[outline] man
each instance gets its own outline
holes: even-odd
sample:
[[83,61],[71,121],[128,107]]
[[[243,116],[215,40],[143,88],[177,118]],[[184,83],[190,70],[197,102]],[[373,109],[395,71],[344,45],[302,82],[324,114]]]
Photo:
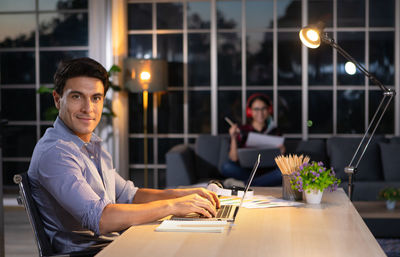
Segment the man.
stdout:
[[164,190],[137,188],[132,181],[127,181],[120,177],[113,167],[111,155],[101,147],[101,139],[93,133],[101,118],[104,98],[108,88],[108,76],[106,70],[97,62],[89,58],[81,58],[61,63],[54,76],[55,88],[53,92],[54,101],[59,113],[53,128],[49,128],[35,147],[28,172],[32,189],[32,193],[43,219],[45,230],[49,237],[53,248],[58,252],[70,252],[102,247],[110,241],[111,232],[121,231],[133,225],[154,221],[169,215],[183,215],[194,212],[209,217],[215,216],[220,201],[214,193],[204,189],[176,189]]

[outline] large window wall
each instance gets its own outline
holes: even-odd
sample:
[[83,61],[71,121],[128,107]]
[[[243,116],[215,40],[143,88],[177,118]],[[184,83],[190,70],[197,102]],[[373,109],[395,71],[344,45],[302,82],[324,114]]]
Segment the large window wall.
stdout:
[[6,186],[13,185],[12,178],[15,173],[23,172],[28,170],[30,158],[36,143],[43,134],[46,128],[52,125],[53,121],[49,119],[46,113],[53,104],[52,94],[37,94],[37,90],[40,86],[53,87],[53,75],[60,60],[88,56],[89,49],[88,0],[23,0],[19,1],[3,0],[0,3],[0,74],[1,108],[2,118],[9,121],[2,134],[3,146],[3,181]]
[[[399,10],[399,3],[394,0],[376,1],[370,0],[275,0],[147,1],[129,0],[127,8],[128,21],[128,56],[136,58],[163,58],[169,62],[168,92],[154,95],[150,100],[149,121],[150,127],[149,152],[150,186],[161,187],[165,186],[165,153],[173,146],[180,143],[193,143],[199,134],[227,134],[228,126],[224,120],[225,116],[239,123],[244,122],[246,99],[253,92],[263,92],[269,95],[274,103],[274,117],[288,141],[312,138],[325,138],[335,135],[362,135],[383,94],[358,71],[352,76],[345,71],[346,60],[326,45],[314,50],[308,50],[302,47],[298,37],[299,28],[322,19],[327,25],[327,31],[338,43],[388,87],[399,89]],[[131,178],[140,186],[143,180],[143,158],[142,105],[141,94],[130,94],[129,158]],[[388,135],[399,135],[399,101],[397,96],[384,118],[378,132]]]

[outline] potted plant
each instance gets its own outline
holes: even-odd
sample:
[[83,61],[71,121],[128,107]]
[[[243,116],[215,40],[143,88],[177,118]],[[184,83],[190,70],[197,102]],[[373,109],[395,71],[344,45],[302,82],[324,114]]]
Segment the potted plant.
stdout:
[[400,189],[391,187],[386,187],[379,192],[378,198],[382,200],[386,200],[386,206],[388,210],[392,210],[395,209],[397,199],[398,200],[400,200]]
[[323,191],[328,188],[332,191],[336,190],[341,181],[337,178],[333,168],[327,169],[322,162],[313,162],[309,163],[307,162],[300,166],[298,171],[294,172],[290,181],[292,189],[296,190],[300,192],[304,192],[307,203],[314,204],[319,204],[322,198]]

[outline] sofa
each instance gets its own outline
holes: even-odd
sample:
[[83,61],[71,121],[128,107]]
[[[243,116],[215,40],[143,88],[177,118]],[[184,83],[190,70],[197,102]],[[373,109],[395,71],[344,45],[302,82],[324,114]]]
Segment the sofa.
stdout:
[[[167,187],[174,187],[199,183],[208,181],[212,179],[222,179],[220,172],[221,165],[228,159],[229,145],[229,135],[223,135],[213,136],[211,135],[200,135],[197,139],[194,145],[185,145],[183,144],[175,146],[167,152],[166,157],[167,168],[166,173],[166,183]],[[381,135],[377,135],[371,141],[358,167],[358,171],[354,176],[354,180],[353,201],[375,201],[380,190],[386,186],[400,187],[400,137],[386,138]],[[347,192],[348,176],[344,172],[344,167],[348,165],[361,139],[360,137],[332,137],[327,139],[312,139],[305,141],[298,141],[294,147],[287,147],[289,153],[302,154],[310,156],[311,160],[324,162],[329,167],[333,167],[337,175],[342,181],[340,186]]]

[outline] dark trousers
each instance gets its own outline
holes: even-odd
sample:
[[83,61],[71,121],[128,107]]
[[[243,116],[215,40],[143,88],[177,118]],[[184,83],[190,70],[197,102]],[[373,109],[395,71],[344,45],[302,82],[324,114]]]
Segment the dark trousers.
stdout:
[[[229,160],[223,164],[221,168],[221,172],[223,176],[232,178],[243,181],[245,184],[248,179],[251,172],[251,169],[242,168],[238,163]],[[281,185],[282,181],[282,177],[281,173],[277,168],[259,176],[256,175],[252,182],[251,186],[276,186]]]

